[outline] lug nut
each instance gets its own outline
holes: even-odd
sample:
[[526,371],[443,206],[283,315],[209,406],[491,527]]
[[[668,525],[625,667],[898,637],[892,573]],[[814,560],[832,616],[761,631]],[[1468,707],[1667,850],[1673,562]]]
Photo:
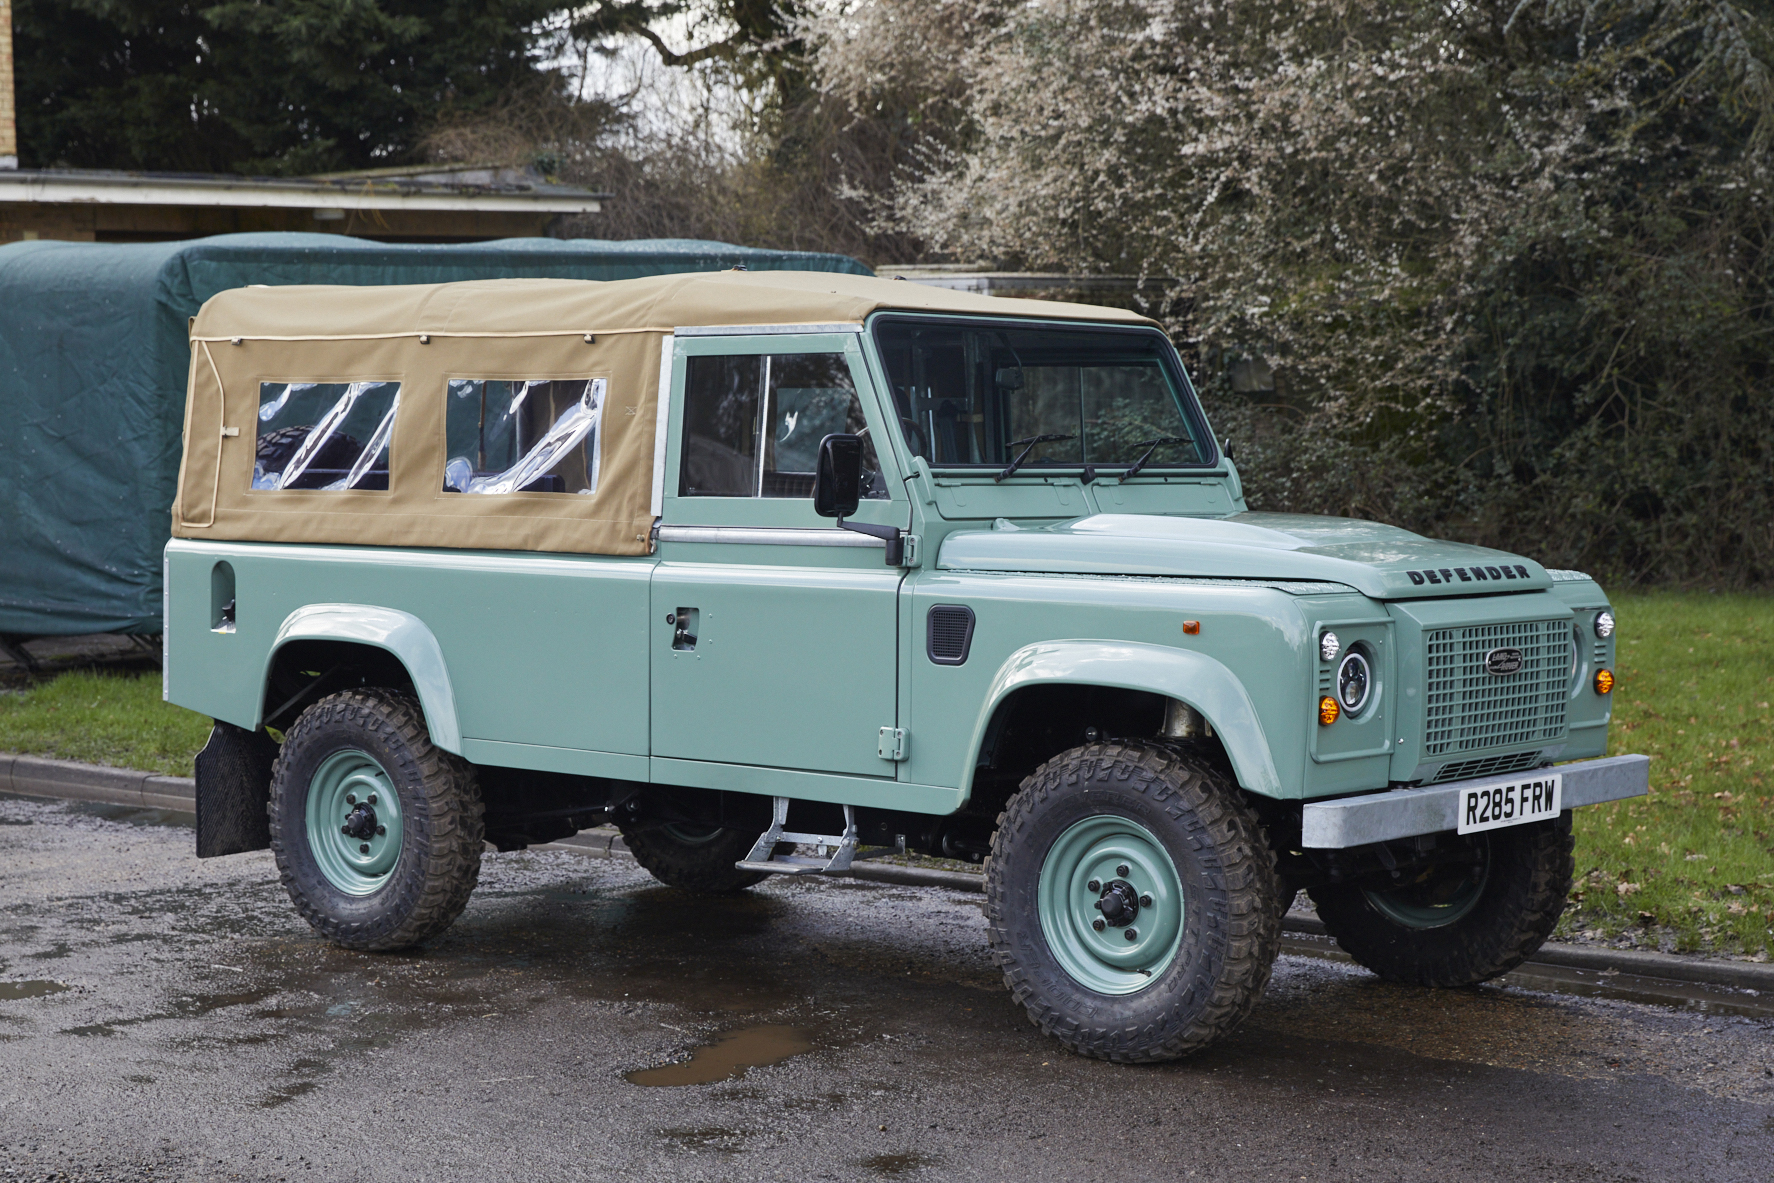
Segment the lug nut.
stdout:
[[1129,927],[1124,932],[1125,939],[1130,942],[1137,940],[1138,934],[1135,928]]
[[1124,878],[1130,874],[1130,868],[1125,864],[1120,864],[1116,870],[1117,876]]
[[360,853],[367,854],[370,852],[370,847],[368,843],[360,844]]
[[1092,920],[1092,926],[1094,930],[1100,932],[1104,930],[1106,926],[1104,920],[1100,918]]
[[367,804],[374,807],[378,802],[378,796],[372,792],[367,799]]
[[1103,907],[1103,899],[1099,899],[1094,902],[1094,907],[1100,911]]
[[348,825],[341,825],[341,833],[349,835],[350,829]]
[[1139,902],[1142,907],[1151,907],[1153,903],[1152,897],[1148,894],[1142,894],[1139,898]]
[[346,803],[355,805],[357,800],[355,794],[349,793],[346,796]]
[[1094,892],[1099,892],[1101,888],[1100,880],[1092,879],[1087,884],[1087,890]]
[[380,836],[386,834],[386,825],[378,825],[376,828],[376,833]]

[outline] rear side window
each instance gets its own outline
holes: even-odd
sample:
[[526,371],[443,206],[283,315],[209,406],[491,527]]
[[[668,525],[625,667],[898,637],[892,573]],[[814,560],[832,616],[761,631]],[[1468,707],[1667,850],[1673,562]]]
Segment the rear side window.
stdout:
[[601,412],[607,384],[604,378],[531,380],[453,379],[448,382],[446,419],[447,457],[443,480],[443,491],[470,494],[543,493],[592,494],[597,488]]
[[387,490],[390,441],[399,403],[400,383],[375,381],[348,383],[296,382],[263,382],[261,388],[252,489],[258,490]]
[[687,359],[679,496],[811,498],[819,444],[828,434],[865,434],[864,497],[884,500],[888,495],[844,354],[838,353],[696,356]]

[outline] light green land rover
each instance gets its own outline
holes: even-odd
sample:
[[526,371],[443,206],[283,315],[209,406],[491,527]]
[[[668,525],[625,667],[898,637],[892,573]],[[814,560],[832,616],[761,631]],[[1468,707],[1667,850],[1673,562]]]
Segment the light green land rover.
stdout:
[[1010,989],[1040,1027],[1074,1051],[1124,1062],[1175,1058],[1232,1031],[1265,987],[1288,900],[1304,887],[1343,949],[1384,978],[1441,987],[1480,982],[1519,964],[1553,929],[1572,877],[1571,809],[1647,791],[1646,757],[1605,757],[1615,626],[1603,591],[1585,575],[1364,521],[1247,512],[1234,463],[1213,437],[1173,346],[1151,321],[1119,310],[971,296],[907,283],[827,274],[729,272],[612,282],[500,281],[419,287],[243,289],[217,295],[195,320],[180,489],[165,559],[166,698],[217,720],[196,770],[200,856],[271,847],[294,904],[319,933],[354,950],[406,947],[450,925],[475,887],[484,840],[505,851],[613,821],[643,868],[687,892],[737,892],[772,874],[840,874],[870,855],[905,850],[985,862],[989,938]]

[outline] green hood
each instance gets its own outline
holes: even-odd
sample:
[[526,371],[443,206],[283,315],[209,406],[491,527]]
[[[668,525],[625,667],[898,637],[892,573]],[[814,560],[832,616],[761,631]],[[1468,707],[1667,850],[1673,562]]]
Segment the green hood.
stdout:
[[1425,538],[1400,528],[1357,519],[1247,512],[1220,519],[1119,514],[1098,514],[1044,527],[964,531],[949,535],[941,547],[937,566],[943,569],[1324,581],[1346,584],[1375,599],[1389,600],[1549,589],[1553,581],[1542,566],[1520,556],[1486,548]]

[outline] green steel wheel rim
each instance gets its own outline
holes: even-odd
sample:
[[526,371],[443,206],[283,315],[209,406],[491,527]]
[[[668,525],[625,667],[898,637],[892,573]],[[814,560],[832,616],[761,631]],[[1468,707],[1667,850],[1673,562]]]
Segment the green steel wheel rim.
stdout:
[[[1078,984],[1100,994],[1116,996],[1134,994],[1150,986],[1175,959],[1183,933],[1184,901],[1181,881],[1170,855],[1149,829],[1123,816],[1100,815],[1075,823],[1052,844],[1043,863],[1037,887],[1038,918],[1048,948],[1062,969]],[[1141,901],[1129,924],[1106,923],[1100,932],[1093,924],[1105,916],[1097,905],[1118,883],[1127,884]]]
[[375,759],[362,751],[350,749],[331,754],[316,770],[309,782],[305,811],[306,834],[309,850],[322,874],[332,886],[349,896],[368,896],[383,888],[399,858],[404,840],[399,797],[384,769]]
[[1425,882],[1384,892],[1364,891],[1364,895],[1371,905],[1384,916],[1403,927],[1416,930],[1440,928],[1455,923],[1467,915],[1478,905],[1488,883],[1490,860],[1487,846],[1480,876],[1476,880],[1466,868],[1445,868],[1435,873]]

